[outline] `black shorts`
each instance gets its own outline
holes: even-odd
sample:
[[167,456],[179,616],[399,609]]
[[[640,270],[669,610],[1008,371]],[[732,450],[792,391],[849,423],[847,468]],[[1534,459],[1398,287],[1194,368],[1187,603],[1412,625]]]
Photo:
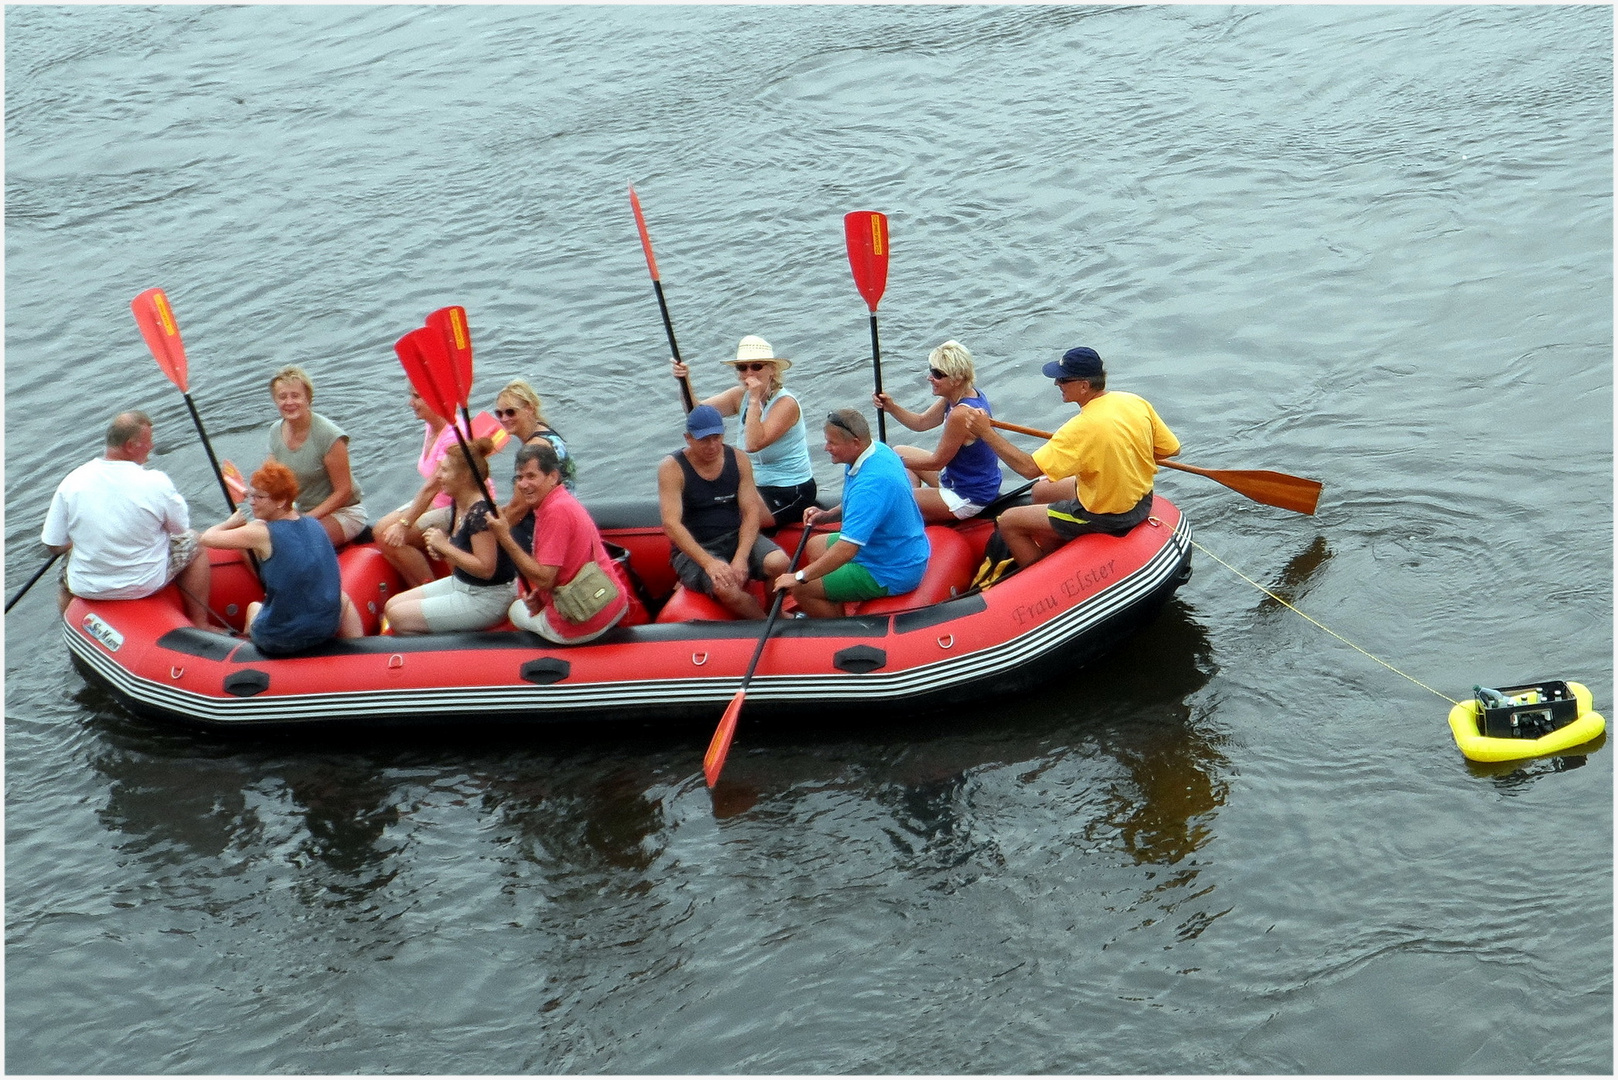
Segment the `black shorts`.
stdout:
[[[706,571],[680,549],[674,548],[671,555],[671,563],[679,579],[687,588],[710,596],[714,594],[713,585]],[[749,577],[754,580],[765,581],[764,560],[771,552],[782,550],[774,542],[759,534],[749,554]],[[711,554],[727,563],[735,554],[739,535],[735,531],[700,545]]]
[[777,526],[800,523],[806,509],[814,505],[817,494],[816,481],[812,478],[797,485],[780,487],[759,485],[758,489],[775,520]]
[[1087,510],[1075,499],[1048,504],[1047,511],[1049,523],[1058,536],[1065,541],[1090,533],[1122,535],[1141,523],[1150,515],[1153,499],[1152,493],[1148,492],[1132,509],[1122,513],[1094,513]]

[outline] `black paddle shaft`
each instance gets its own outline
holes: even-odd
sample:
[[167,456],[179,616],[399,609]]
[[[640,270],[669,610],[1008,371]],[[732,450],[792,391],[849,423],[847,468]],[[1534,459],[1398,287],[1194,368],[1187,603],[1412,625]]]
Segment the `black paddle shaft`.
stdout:
[[49,569],[64,552],[56,552],[44,563],[5,605],[4,611],[8,613],[16,604]]
[[[881,371],[877,316],[874,310],[869,314],[870,325],[875,391],[879,396],[882,392],[882,376]],[[885,427],[885,410],[878,408],[877,415],[879,441],[887,443]]]
[[226,502],[226,514],[233,514],[237,508],[223,476],[221,468],[205,430],[199,414],[189,393],[183,391],[183,396],[217,480]]
[[[663,289],[659,280],[654,277],[653,284],[667,338],[673,358],[678,362],[683,363],[676,340]],[[688,415],[694,408],[695,402],[693,393],[687,377],[679,380],[684,409]]]
[[[744,693],[755,672],[765,646],[769,640],[786,595],[786,590],[777,590],[765,626],[740,686],[739,691]],[[806,547],[809,537],[814,531],[812,527],[805,527],[797,548],[789,563],[788,572],[793,572]]]

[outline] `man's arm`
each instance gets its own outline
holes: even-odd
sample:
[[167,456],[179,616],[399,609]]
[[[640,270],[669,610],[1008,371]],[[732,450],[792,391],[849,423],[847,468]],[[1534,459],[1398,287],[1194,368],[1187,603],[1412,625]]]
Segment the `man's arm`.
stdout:
[[996,429],[990,425],[988,414],[971,406],[957,405],[955,412],[967,414],[969,422],[969,433],[989,446],[1001,461],[1025,479],[1038,480],[1046,474],[1029,454],[1012,444]]
[[672,455],[664,458],[659,467],[658,479],[660,512],[663,529],[673,545],[704,569],[710,579],[718,582],[731,572],[729,563],[716,557],[701,546],[683,523],[683,472]]

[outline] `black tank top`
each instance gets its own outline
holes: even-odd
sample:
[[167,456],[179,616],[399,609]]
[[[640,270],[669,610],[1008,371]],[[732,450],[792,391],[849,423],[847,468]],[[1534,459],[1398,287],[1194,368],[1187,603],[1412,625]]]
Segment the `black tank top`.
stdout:
[[727,444],[724,448],[724,463],[718,477],[710,481],[699,475],[683,451],[672,455],[684,472],[683,509],[682,522],[700,544],[740,530],[741,520],[738,497],[739,487],[739,469],[735,449]]

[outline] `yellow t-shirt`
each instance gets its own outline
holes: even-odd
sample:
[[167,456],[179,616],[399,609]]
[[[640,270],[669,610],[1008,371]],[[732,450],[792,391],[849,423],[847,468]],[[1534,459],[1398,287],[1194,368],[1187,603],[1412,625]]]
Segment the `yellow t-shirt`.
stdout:
[[1067,421],[1047,443],[1030,455],[1048,479],[1059,480],[1075,475],[1079,502],[1093,513],[1122,513],[1131,509],[1152,489],[1156,458],[1176,455],[1181,445],[1145,399],[1125,391],[1107,391],[1083,406],[1080,414]]

